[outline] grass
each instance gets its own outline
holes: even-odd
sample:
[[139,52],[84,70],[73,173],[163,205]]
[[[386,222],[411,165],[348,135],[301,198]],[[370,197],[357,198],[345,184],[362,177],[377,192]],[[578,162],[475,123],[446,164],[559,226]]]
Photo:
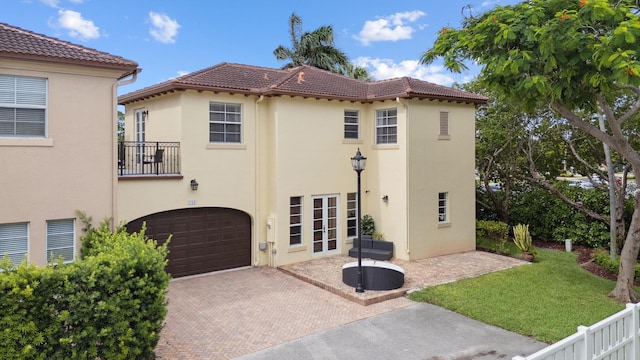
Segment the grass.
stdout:
[[424,289],[410,294],[409,298],[415,301],[431,303],[446,308],[482,322],[524,335],[546,343],[554,343],[576,332],[578,325],[589,326],[623,309],[624,305],[617,302],[606,295],[614,288],[615,283],[598,277],[581,268],[576,261],[576,254],[543,249],[539,249],[535,263],[456,282]]

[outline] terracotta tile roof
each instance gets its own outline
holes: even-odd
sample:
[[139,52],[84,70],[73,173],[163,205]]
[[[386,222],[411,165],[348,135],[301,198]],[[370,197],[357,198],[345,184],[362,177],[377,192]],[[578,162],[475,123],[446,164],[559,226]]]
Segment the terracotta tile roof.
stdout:
[[138,66],[136,62],[117,56],[111,54],[36,33],[6,24],[7,23],[0,23],[0,58],[9,58],[63,63],[113,69],[121,69],[130,73],[136,70]]
[[214,66],[120,96],[118,101],[122,105],[170,92],[191,89],[196,90],[215,91],[255,95],[274,96],[286,95],[350,101],[369,102],[401,98],[411,98],[432,99],[477,104],[487,103],[486,97],[416,79],[405,77],[373,82],[366,82],[350,78],[306,65],[290,69],[274,69],[238,64],[222,63]]

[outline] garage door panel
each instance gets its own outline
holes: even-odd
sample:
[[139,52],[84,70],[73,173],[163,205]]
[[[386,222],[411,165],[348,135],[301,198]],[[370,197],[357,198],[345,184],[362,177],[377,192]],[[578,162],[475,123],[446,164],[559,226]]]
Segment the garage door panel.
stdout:
[[177,277],[221,270],[244,266],[251,266],[251,220],[247,214],[239,210],[224,208],[190,208],[173,210],[146,216],[131,222],[127,225],[127,231],[132,232],[140,231],[143,221],[147,223],[146,235],[161,244],[173,233],[169,249],[167,270],[173,277]]

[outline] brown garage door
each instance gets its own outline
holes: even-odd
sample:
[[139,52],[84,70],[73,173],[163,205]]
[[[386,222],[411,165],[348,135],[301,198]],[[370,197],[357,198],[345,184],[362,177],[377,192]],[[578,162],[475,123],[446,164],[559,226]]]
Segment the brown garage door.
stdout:
[[247,214],[238,210],[226,208],[190,208],[173,210],[149,215],[130,222],[126,225],[128,232],[136,232],[140,230],[144,221],[147,227],[146,233],[148,237],[157,240],[160,245],[172,234],[173,235],[169,244],[169,250],[167,270],[173,277],[179,277],[251,265],[251,220]]

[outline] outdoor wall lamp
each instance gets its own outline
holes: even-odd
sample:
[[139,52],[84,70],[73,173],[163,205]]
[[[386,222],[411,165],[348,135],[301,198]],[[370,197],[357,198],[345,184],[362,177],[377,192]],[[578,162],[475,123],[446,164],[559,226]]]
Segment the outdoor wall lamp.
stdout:
[[145,118],[147,118],[149,114],[149,111],[148,110],[144,110],[142,113]]
[[356,292],[360,293],[364,292],[362,266],[362,242],[361,235],[362,231],[361,224],[362,220],[361,213],[361,173],[365,168],[367,158],[362,156],[358,147],[356,154],[351,159],[353,169],[357,174],[357,216],[358,214],[357,223],[358,245],[358,260]]
[[389,199],[388,196],[388,195],[386,195],[382,197],[383,202],[387,203]]
[[195,179],[192,179],[190,182],[191,189],[194,191],[196,191],[197,190],[199,185]]

